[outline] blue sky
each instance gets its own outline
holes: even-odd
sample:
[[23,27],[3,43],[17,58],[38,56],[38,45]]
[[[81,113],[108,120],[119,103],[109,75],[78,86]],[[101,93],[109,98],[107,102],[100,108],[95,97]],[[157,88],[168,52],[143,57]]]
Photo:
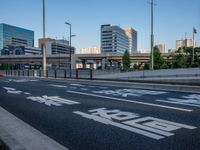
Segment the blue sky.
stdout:
[[[72,42],[76,47],[78,52],[80,48],[95,45],[100,46],[100,24],[110,24],[119,25],[122,27],[126,27],[130,26],[138,31],[138,49],[149,49],[150,45],[150,6],[147,2],[151,0],[46,0],[46,16],[47,28],[46,32],[48,37],[57,38],[69,38],[69,28],[63,23],[66,21],[71,22],[73,34],[77,35]],[[200,0],[155,0],[156,3],[154,20],[155,28],[155,43],[165,43],[167,49],[174,48],[176,39],[181,39],[185,38],[185,32],[187,32],[187,37],[192,39],[192,30],[194,25],[197,29],[196,39],[199,47],[200,43]],[[5,23],[33,30],[35,31],[35,44],[37,47],[37,39],[42,36],[42,0],[0,0],[0,23]]]

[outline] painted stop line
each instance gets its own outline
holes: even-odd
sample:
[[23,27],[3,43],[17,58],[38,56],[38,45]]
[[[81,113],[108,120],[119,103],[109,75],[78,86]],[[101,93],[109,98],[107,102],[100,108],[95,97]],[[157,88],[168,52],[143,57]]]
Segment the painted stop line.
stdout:
[[175,135],[176,134],[172,132],[181,129],[190,129],[188,130],[196,129],[196,127],[184,124],[169,121],[157,118],[151,117],[142,117],[138,114],[129,112],[124,112],[117,109],[113,110],[109,110],[106,108],[100,108],[96,109],[90,110],[86,113],[78,111],[74,111],[73,113],[81,116],[88,119],[91,119],[98,122],[108,125],[114,126],[135,133],[148,137],[153,139],[158,140],[171,136]]

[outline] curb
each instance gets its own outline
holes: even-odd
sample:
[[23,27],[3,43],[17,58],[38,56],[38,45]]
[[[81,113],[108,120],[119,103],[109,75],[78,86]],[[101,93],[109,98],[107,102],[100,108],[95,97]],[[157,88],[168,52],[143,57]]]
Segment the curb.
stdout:
[[63,146],[34,128],[29,125],[16,117],[1,107],[0,108],[0,138],[5,144],[5,145],[9,148],[4,150],[69,150]]
[[[80,79],[74,79],[66,78],[68,79],[58,78],[52,78],[32,77],[22,77],[24,78],[39,79],[44,81],[48,81],[65,82],[71,81],[80,82],[84,82],[85,84],[90,84],[94,85],[96,84],[100,84],[106,86],[104,85],[115,87],[121,85],[119,86],[130,88],[146,89],[157,90],[165,90],[175,92],[183,92],[192,93],[196,93],[200,94],[200,86],[188,85],[181,84],[183,85],[178,84],[174,84],[158,83],[137,82],[129,82],[122,80],[98,80]],[[23,78],[21,77],[16,77],[19,78]],[[88,82],[89,80],[89,83]]]

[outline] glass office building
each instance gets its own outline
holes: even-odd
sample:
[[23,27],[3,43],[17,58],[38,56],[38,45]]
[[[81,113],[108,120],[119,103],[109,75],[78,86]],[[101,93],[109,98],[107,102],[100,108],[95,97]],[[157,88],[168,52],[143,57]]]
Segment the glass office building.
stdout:
[[18,27],[13,26],[6,24],[0,24],[0,50],[1,50],[8,46],[23,46],[34,47],[34,31],[29,30]]
[[109,24],[106,24],[101,26],[101,52],[104,53],[117,53],[121,54],[125,52],[127,50],[131,53],[137,52],[137,31],[129,27],[124,29],[119,27],[120,26],[113,26]]
[[129,50],[128,38],[124,31],[120,27],[116,26],[112,26],[109,24],[107,25],[102,25],[101,28],[101,52],[104,53],[123,53],[127,50]]

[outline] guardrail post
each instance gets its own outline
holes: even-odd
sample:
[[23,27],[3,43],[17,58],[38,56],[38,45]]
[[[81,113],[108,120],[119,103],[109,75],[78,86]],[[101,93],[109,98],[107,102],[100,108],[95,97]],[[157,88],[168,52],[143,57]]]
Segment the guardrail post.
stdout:
[[90,71],[90,80],[93,80],[93,72],[91,68]]
[[39,77],[41,77],[41,70],[39,70]]
[[24,77],[24,69],[22,72],[22,73]]
[[67,72],[68,71],[64,70],[64,77],[66,80],[67,76]]
[[78,69],[76,69],[76,78],[77,80],[79,76],[78,75]]
[[27,72],[27,76],[29,77],[29,69]]
[[48,70],[46,70],[46,76],[48,79]]
[[20,76],[20,70],[18,70],[18,76]]
[[55,69],[54,72],[55,78],[57,78],[57,71]]

